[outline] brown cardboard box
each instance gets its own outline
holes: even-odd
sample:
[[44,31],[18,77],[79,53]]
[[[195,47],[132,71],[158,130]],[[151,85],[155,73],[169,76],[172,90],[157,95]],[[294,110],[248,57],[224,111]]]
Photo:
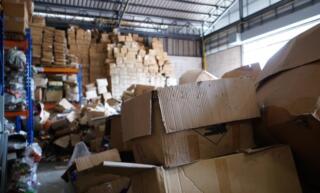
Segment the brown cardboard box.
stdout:
[[[4,5],[6,3],[24,3],[26,7],[28,19],[30,22],[32,19],[32,17],[34,9],[34,4],[32,0],[5,0],[3,1]],[[15,14],[17,13],[12,13]]]
[[179,80],[179,84],[184,84],[188,83],[204,81],[213,80],[217,79],[217,77],[216,77],[210,73],[204,70],[200,70],[196,69],[194,70],[190,70],[186,72],[183,74],[182,75]]
[[199,161],[195,163],[175,168],[165,169],[151,165],[133,164],[118,162],[103,162],[104,171],[123,176],[130,176],[131,181],[131,185],[130,189],[131,193],[223,193],[238,193],[242,192],[269,193],[282,193],[286,192],[295,193],[302,193],[293,158],[289,146],[277,146],[279,147],[268,148],[245,153],[240,153],[217,158]]
[[111,148],[115,148],[119,150],[120,152],[123,151],[131,151],[132,149],[132,148],[130,144],[131,143],[123,142],[123,138],[121,122],[121,117],[120,115],[116,115],[114,116],[108,117],[107,124],[107,130],[110,130],[110,144]]
[[49,89],[45,91],[45,95],[47,103],[48,102],[55,102],[60,101],[63,97],[63,89]]
[[[202,155],[203,149],[214,144],[209,140],[203,140],[202,133],[192,129],[240,120],[244,120],[259,117],[259,110],[256,101],[254,86],[251,80],[244,79],[227,79],[223,80],[207,81],[200,83],[186,84],[182,86],[163,88],[157,89],[153,97],[151,92],[136,97],[123,103],[122,110],[122,115],[123,137],[125,142],[131,140],[133,147],[135,157],[140,163],[161,164],[167,167],[177,166],[189,163],[202,158],[209,158],[213,155],[218,156],[236,151],[239,147],[228,148],[235,142],[231,139],[221,138],[230,144],[226,146],[219,146],[219,142],[217,147],[212,149],[211,156],[207,153]],[[236,136],[237,140],[240,136]],[[220,134],[217,138],[221,137]],[[232,130],[227,132],[233,132]]]
[[[96,165],[97,166],[105,161],[110,161],[119,162],[121,161],[120,156],[117,150],[115,149],[94,154],[87,156],[81,157],[76,159],[73,163],[66,171],[63,175],[62,178],[68,182],[71,182],[75,188],[77,193],[86,193],[91,187],[114,180],[120,178],[116,175],[113,175],[109,173],[100,172],[96,169]],[[73,175],[77,175],[75,182],[70,180],[72,180],[71,176],[75,176]]]
[[249,65],[240,67],[231,71],[225,73],[222,77],[223,78],[232,78],[241,77],[250,78],[254,80],[258,77],[261,72],[261,68],[259,63]]
[[33,16],[32,17],[32,25],[35,25],[41,27],[45,27],[46,25],[45,17],[35,15]]
[[25,30],[28,26],[28,21],[29,23],[28,17],[28,13],[27,8],[25,3],[15,3],[7,1],[5,1],[4,3],[3,1],[4,13],[4,21],[5,31],[8,32],[12,32],[24,34],[25,32]]

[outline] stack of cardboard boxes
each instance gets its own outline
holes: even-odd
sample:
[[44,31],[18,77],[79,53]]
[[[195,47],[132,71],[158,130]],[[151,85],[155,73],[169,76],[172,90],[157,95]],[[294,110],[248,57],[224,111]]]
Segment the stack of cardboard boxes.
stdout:
[[107,45],[107,57],[106,62],[108,70],[107,74],[110,84],[110,89],[115,98],[120,98],[124,91],[133,84],[141,84],[157,86],[161,87],[165,86],[166,77],[173,77],[173,68],[168,58],[167,54],[163,49],[162,44],[159,40],[154,38],[152,42],[152,49],[146,49],[141,41],[143,39],[136,35],[129,34],[126,36],[118,35],[113,39],[113,43]]
[[[290,149],[286,146],[278,146],[254,149],[253,130],[251,120],[260,116],[255,93],[255,87],[251,79],[225,79],[208,81],[158,89],[151,92],[147,92],[125,102],[122,106],[121,118],[114,119],[115,127],[111,126],[111,148],[118,147],[123,150],[132,150],[136,163],[122,163],[116,149],[76,159],[75,164],[66,171],[64,178],[71,181],[79,193],[86,192],[93,192],[98,193],[108,191],[112,193],[119,193],[125,190],[134,193],[186,193],[195,192],[199,193],[250,192],[262,193],[267,192],[280,193],[287,192],[302,193]],[[113,133],[113,129],[121,130]]]
[[43,36],[42,53],[41,63],[42,65],[51,66],[54,61],[53,48],[54,39],[54,35],[55,29],[51,27],[45,27],[44,30]]
[[96,43],[90,45],[90,54],[89,52],[90,58],[90,82],[94,82],[97,79],[106,77],[106,66],[105,62],[106,54],[106,44],[104,43]]
[[67,62],[66,58],[67,52],[67,44],[66,35],[64,30],[58,30],[56,29],[54,33],[54,65],[62,66],[66,66]]
[[82,65],[83,83],[84,85],[89,83],[89,51],[91,40],[91,31],[87,30],[84,30],[76,27],[72,27],[70,28],[69,28],[67,33],[68,35],[68,39],[69,53],[73,55],[78,57],[78,63]]
[[45,20],[45,18],[40,16],[33,16],[32,19],[32,23],[30,24],[32,39],[32,45],[33,51],[32,49],[33,63],[35,65],[39,65],[41,64],[42,52],[43,34],[43,30],[46,25]]

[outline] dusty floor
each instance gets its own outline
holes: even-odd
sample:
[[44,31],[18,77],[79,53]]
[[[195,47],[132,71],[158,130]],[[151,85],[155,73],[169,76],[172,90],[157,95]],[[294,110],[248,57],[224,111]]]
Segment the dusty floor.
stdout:
[[66,164],[64,163],[40,163],[38,170],[38,178],[40,182],[40,185],[38,193],[73,193],[72,188],[61,179],[61,176],[64,172],[66,168]]

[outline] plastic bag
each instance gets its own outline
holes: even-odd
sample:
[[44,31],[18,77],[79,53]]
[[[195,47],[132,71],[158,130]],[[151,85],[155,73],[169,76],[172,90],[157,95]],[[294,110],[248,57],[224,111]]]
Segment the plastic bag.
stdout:
[[68,163],[68,167],[70,167],[74,161],[78,158],[85,156],[87,156],[91,154],[89,150],[88,149],[88,148],[84,142],[80,142],[76,144],[73,151],[72,155]]
[[10,67],[12,67],[16,69],[20,69],[25,67],[26,61],[26,57],[25,53],[21,51],[16,49],[17,48],[13,48],[9,50],[7,56],[7,62],[9,63]]

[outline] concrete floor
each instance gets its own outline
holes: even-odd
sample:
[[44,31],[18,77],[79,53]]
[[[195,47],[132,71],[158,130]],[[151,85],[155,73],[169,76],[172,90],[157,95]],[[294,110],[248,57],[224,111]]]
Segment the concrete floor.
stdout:
[[71,186],[66,183],[61,179],[61,175],[63,174],[66,169],[66,163],[41,163],[39,164],[38,173],[38,178],[40,182],[39,190],[38,193],[73,193],[72,188]]

